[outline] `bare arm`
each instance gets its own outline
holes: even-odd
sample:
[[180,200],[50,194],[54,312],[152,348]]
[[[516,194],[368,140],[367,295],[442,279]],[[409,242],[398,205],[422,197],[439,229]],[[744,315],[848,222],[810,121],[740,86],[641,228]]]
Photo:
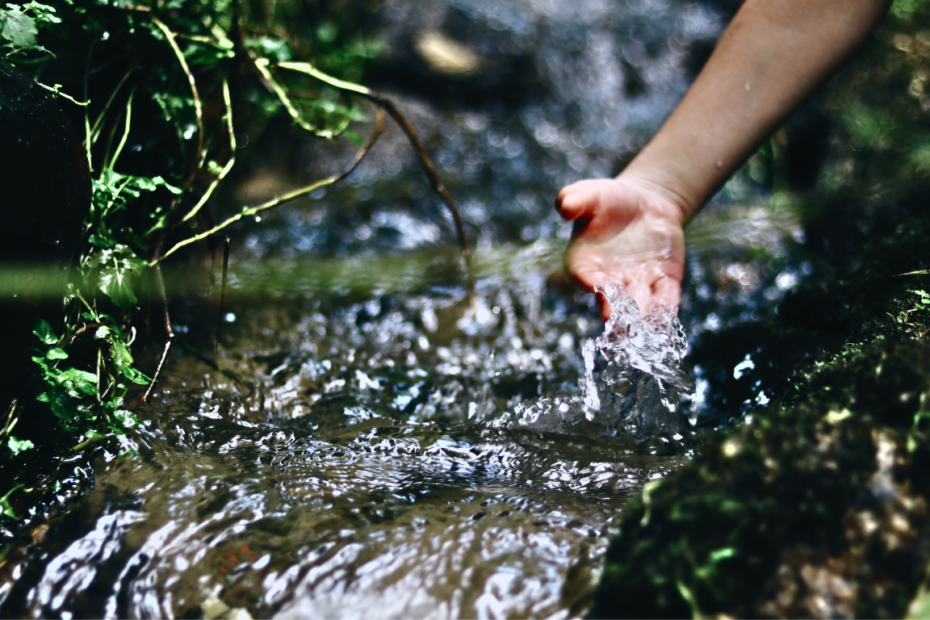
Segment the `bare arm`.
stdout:
[[565,258],[569,273],[588,289],[608,279],[624,283],[644,313],[655,303],[678,307],[684,258],[682,227],[768,135],[860,45],[884,15],[891,0],[746,0],[690,90],[654,138],[615,180],[583,181],[562,189],[556,204],[565,219],[577,220],[574,237]]
[[767,135],[775,130],[801,101],[834,71],[874,28],[890,4],[889,0],[748,0],[735,17],[703,70],[688,93],[657,135],[624,172],[625,177],[638,178],[666,189],[681,206],[687,220],[704,204]]

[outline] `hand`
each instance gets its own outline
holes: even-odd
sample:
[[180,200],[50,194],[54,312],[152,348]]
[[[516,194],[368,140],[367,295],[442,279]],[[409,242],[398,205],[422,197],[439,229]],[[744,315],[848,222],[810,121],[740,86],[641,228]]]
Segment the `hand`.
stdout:
[[[569,276],[592,293],[596,286],[605,286],[610,282],[622,284],[637,304],[643,317],[659,305],[676,312],[680,302],[684,263],[683,209],[658,186],[647,181],[621,178],[616,179],[584,180],[563,188],[557,196],[556,207],[562,217],[575,222],[572,238],[565,255],[565,265]],[[601,312],[605,322],[610,316],[611,308],[602,296],[598,296]]]

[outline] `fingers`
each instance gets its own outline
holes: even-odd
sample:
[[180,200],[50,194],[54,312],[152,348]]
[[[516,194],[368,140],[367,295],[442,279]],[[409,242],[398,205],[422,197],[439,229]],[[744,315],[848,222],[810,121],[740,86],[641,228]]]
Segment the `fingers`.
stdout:
[[599,293],[596,297],[599,309],[602,319],[605,323],[609,321],[613,310],[612,306],[608,303],[605,296]]
[[577,284],[589,291],[594,292],[597,286],[605,287],[612,281],[619,281],[610,277],[598,266],[594,264],[586,264],[575,268],[567,267],[567,272],[570,278]]
[[[576,271],[572,275],[576,282],[592,293],[596,287],[606,288],[610,283],[622,284],[628,295],[636,302],[641,318],[646,317],[660,306],[675,313],[680,305],[681,291],[681,284],[676,278],[651,270],[640,270],[636,272],[610,275],[599,270],[590,269]],[[612,308],[603,295],[598,294],[596,298],[601,315],[605,323],[610,317]]]
[[665,306],[668,310],[677,311],[680,304],[681,296],[681,286],[680,282],[671,277],[663,277],[656,281],[652,286],[654,304]]
[[589,218],[593,216],[596,207],[599,194],[589,181],[580,181],[564,188],[557,194],[555,205],[556,209],[565,220],[573,220],[584,217]]

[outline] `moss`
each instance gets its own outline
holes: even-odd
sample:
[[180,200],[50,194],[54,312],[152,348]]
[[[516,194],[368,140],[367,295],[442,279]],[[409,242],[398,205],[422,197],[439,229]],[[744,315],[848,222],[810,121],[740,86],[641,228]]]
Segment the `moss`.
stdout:
[[894,342],[884,338],[817,370],[808,394],[797,404],[717,439],[689,466],[650,491],[647,500],[625,515],[619,536],[609,548],[608,569],[598,593],[594,617],[678,617],[690,615],[797,616],[849,615],[882,617],[901,616],[922,575],[930,533],[926,494],[930,489],[923,465],[930,452],[924,442],[909,453],[907,439],[921,396],[930,393],[930,346],[917,342]]
[[[700,345],[736,362],[751,351],[756,365],[747,381],[765,380],[773,395],[769,406],[755,410],[751,422],[712,437],[694,462],[654,486],[623,517],[620,533],[609,548],[604,576],[595,598],[594,617],[673,617],[715,615],[762,617],[903,616],[925,578],[930,548],[930,431],[930,397],[930,314],[920,292],[930,285],[930,275],[899,275],[930,267],[930,182],[915,181],[900,186],[809,198],[804,222],[809,241],[803,251],[814,273],[784,300],[774,317],[715,335]],[[721,406],[738,406],[750,393],[743,383]]]

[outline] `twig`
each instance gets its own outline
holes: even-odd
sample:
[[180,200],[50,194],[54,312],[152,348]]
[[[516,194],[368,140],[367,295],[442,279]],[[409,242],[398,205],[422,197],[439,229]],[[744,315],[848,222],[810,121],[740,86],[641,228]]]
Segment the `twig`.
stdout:
[[[84,112],[85,140],[85,149],[88,162],[88,169],[92,171],[92,142],[91,135],[92,133],[89,118],[89,108],[85,107]],[[93,49],[96,43],[95,39],[89,47],[87,59],[85,64],[84,83],[84,99],[88,99],[90,68]]]
[[133,66],[123,77],[117,85],[97,119],[89,130],[89,137],[88,150],[96,140],[100,132],[100,126],[113,101],[124,83],[135,69]]
[[154,266],[181,248],[205,239],[236,222],[274,208],[292,200],[310,193],[320,188],[329,186],[343,179],[351,173],[368,153],[383,131],[383,113],[379,107],[377,115],[376,128],[365,143],[357,153],[352,163],[340,174],[332,176],[268,201],[258,206],[244,208],[237,214],[206,231],[179,242],[161,256],[153,258],[149,265]]
[[262,80],[269,89],[276,95],[290,115],[293,121],[299,125],[305,130],[321,138],[330,139],[334,138],[340,132],[332,130],[323,130],[314,126],[308,122],[294,105],[290,99],[287,93],[274,78],[268,69],[269,60],[263,58],[253,59],[253,64],[258,71]]
[[136,408],[142,407],[146,404],[163,369],[171,346],[175,338],[175,334],[171,328],[171,324],[166,293],[160,266],[157,261],[153,265],[155,272],[157,291],[162,306],[165,324],[166,338],[155,372],[145,392],[138,402]]
[[223,319],[225,300],[225,296],[228,279],[228,271],[230,248],[230,240],[228,236],[224,236],[224,241],[223,264],[222,273],[221,292],[218,316],[217,331],[216,329],[214,355],[218,354],[218,349]]
[[204,145],[205,141],[201,100],[199,94],[194,77],[176,41],[174,33],[162,22],[152,14],[151,18],[153,22],[162,32],[166,37],[179,62],[189,82],[194,102],[198,136],[197,159],[184,186],[185,190],[193,181],[205,158]]
[[13,400],[10,406],[9,411],[7,416],[7,420],[1,432],[0,430],[0,438],[10,432],[15,425],[15,421],[13,416],[17,407],[18,402],[17,400]]
[[109,439],[115,435],[112,433],[108,433],[103,435],[99,435],[91,438],[71,448],[71,452],[77,452],[85,448],[105,440]]
[[181,223],[185,222],[194,217],[209,199],[212,194],[220,182],[225,178],[232,168],[235,162],[235,156],[237,145],[234,129],[233,120],[233,111],[228,82],[225,77],[223,80],[223,95],[227,113],[226,117],[230,146],[230,156],[224,167],[219,174],[210,185],[195,206],[181,219]]
[[467,274],[470,301],[474,309],[476,299],[474,271],[472,266],[471,255],[461,215],[453,198],[441,181],[414,128],[391,100],[366,87],[332,77],[318,70],[311,63],[295,62],[279,62],[277,67],[306,74],[338,89],[354,93],[366,98],[385,110],[398,124],[416,151],[426,175],[430,180],[434,190],[439,194],[452,215],[456,229]]
[[49,86],[40,82],[36,81],[35,82],[37,85],[57,95],[70,101],[79,106],[85,106],[89,105],[90,101],[81,102],[66,94],[60,91],[60,85],[56,85],[56,87]]
[[131,124],[131,119],[132,103],[135,91],[135,88],[131,92],[127,102],[124,131],[115,153],[109,164],[109,169],[113,170],[116,162],[128,138]]
[[58,345],[60,347],[68,344],[87,331],[91,329],[97,328],[105,325],[104,323],[98,322],[93,322],[83,326],[78,329],[71,335],[63,339]]

